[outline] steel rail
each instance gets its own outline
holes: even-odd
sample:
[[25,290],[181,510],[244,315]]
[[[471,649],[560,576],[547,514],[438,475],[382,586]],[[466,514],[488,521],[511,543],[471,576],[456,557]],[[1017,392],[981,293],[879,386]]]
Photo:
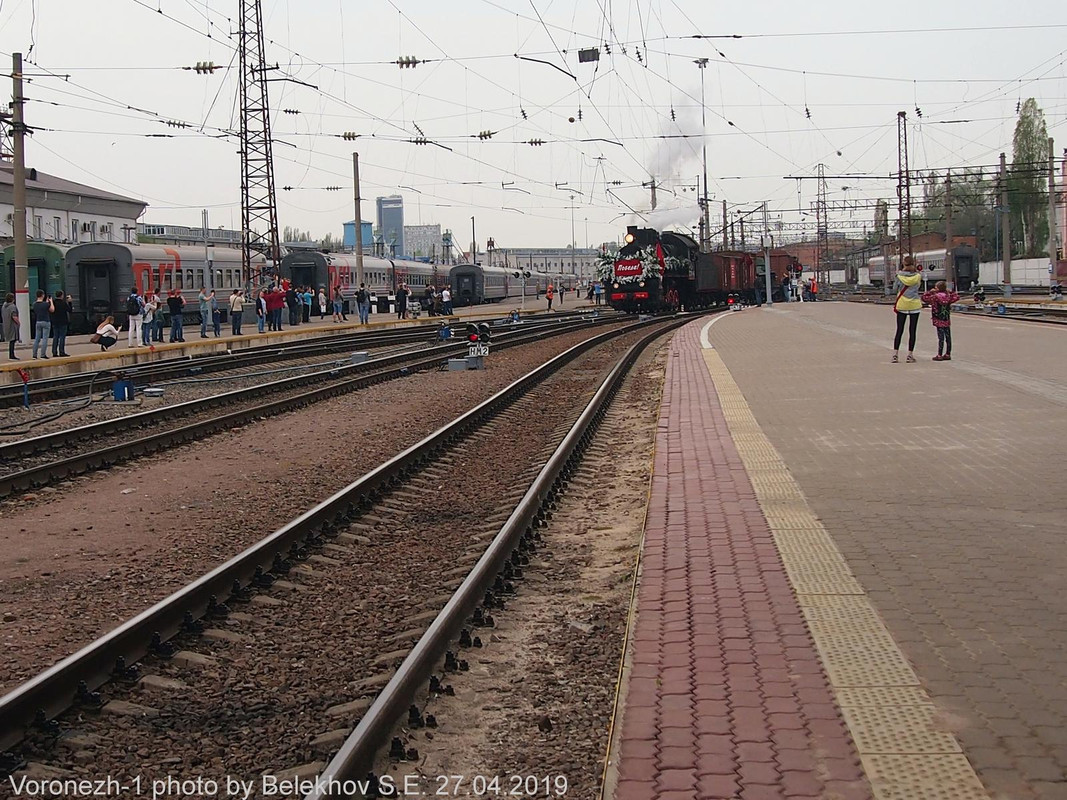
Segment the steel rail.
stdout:
[[23,738],[28,729],[48,722],[113,677],[122,675],[124,671],[151,651],[164,652],[169,639],[204,616],[210,616],[235,594],[247,592],[250,587],[270,585],[272,570],[285,571],[284,558],[295,556],[299,548],[323,543],[323,537],[337,534],[338,526],[352,519],[385,489],[490,418],[532,387],[586,352],[618,336],[665,321],[650,320],[599,334],[564,351],[323,501],[246,550],[0,698],[0,751],[7,750]]
[[[395,365],[403,365],[410,369],[425,369],[441,363],[442,357],[458,355],[466,349],[468,343],[460,341],[434,350],[432,355],[420,360],[421,353],[402,353],[353,364],[335,365],[303,374],[154,409],[16,441],[0,444],[0,466],[19,458],[63,447],[73,439],[108,437],[130,429],[151,427],[161,421],[168,421],[180,416],[255,398],[265,391],[272,392],[284,391],[320,381]],[[563,327],[511,329],[498,332],[498,349],[557,334],[569,332],[578,328],[569,324]],[[0,497],[5,496],[4,483],[19,472],[0,477]],[[600,318],[581,322],[585,324],[605,324],[611,320]]]
[[572,474],[574,462],[590,443],[598,425],[634,362],[647,346],[665,333],[692,320],[684,319],[670,323],[645,337],[629,349],[617,363],[542,469],[478,562],[401,664],[393,678],[385,685],[354,730],[319,776],[317,788],[306,794],[304,800],[321,800],[342,795],[338,788],[348,781],[363,780],[371,772],[376,755],[388,741],[398,720],[408,711],[476,607],[481,604],[523,535],[531,531],[536,522],[544,518],[546,505],[550,504]]

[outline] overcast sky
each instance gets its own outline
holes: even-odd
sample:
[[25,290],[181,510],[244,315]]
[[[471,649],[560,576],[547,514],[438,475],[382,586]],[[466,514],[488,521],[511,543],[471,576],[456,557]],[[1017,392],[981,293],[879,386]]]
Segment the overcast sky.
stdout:
[[[695,0],[263,0],[268,59],[280,67],[271,76],[304,82],[270,82],[280,225],[340,236],[342,223],[352,217],[351,152],[360,152],[364,219],[373,218],[375,195],[403,194],[408,224],[439,222],[466,244],[474,214],[481,248],[490,235],[499,247],[568,245],[573,231],[577,245],[617,239],[631,209],[648,211],[649,191],[640,184],[656,178],[662,222],[696,225],[695,187],[701,170],[701,73],[693,59],[710,58],[704,77],[709,184],[714,200],[747,207],[769,198],[773,217],[795,222],[814,197],[815,184],[784,178],[812,174],[821,162],[830,176],[887,175],[897,169],[896,113],[908,111],[912,169],[995,163],[1002,149],[1010,154],[1017,102],[1036,96],[1060,151],[1067,145],[1067,13],[1062,0],[963,0],[699,2]],[[28,165],[58,175],[149,201],[143,222],[200,225],[200,208],[209,208],[212,225],[240,226],[239,164],[236,138],[221,135],[237,129],[236,0],[0,0],[0,44],[6,63],[14,49],[29,54],[26,121],[39,129],[28,144]],[[833,176],[829,181],[830,199],[892,197],[895,183]],[[230,67],[206,76],[178,69],[202,61]],[[579,48],[600,47],[599,63],[578,63]],[[404,55],[428,62],[401,70],[395,62]],[[411,144],[419,129],[440,146]]]

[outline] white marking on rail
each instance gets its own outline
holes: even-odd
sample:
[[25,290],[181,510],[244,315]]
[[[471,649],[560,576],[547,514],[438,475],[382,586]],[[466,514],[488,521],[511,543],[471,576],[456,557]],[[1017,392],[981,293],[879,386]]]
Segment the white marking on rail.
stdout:
[[731,315],[729,311],[718,314],[715,316],[704,325],[701,331],[700,337],[700,341],[702,349],[714,349],[708,338],[708,335],[710,327],[717,322]]

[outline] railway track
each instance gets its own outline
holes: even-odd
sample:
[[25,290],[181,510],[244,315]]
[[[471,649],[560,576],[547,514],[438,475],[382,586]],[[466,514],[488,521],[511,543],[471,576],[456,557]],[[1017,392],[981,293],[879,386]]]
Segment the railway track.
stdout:
[[[198,440],[210,434],[252,421],[424,370],[440,368],[445,358],[462,354],[468,345],[464,342],[435,348],[431,355],[411,352],[330,368],[95,423],[0,445],[0,497],[44,486],[84,473],[108,467],[162,448]],[[493,346],[498,350],[531,342],[575,330],[575,325],[604,324],[613,320],[599,318],[593,321],[500,331]],[[278,395],[276,399],[263,401],[266,394]]]
[[[546,518],[631,365],[648,343],[691,318],[640,323],[599,335],[569,349],[260,541],[254,546],[0,699],[0,746],[8,772],[29,766],[29,775],[72,776],[109,775],[125,782],[159,780],[166,776],[218,774],[363,778],[400,717],[408,713],[409,724],[434,724],[413,705],[416,697],[441,684],[431,677],[443,658],[445,671],[465,668],[459,648],[476,645],[477,626],[487,626],[519,577],[538,538],[537,525]],[[616,363],[603,381],[605,357]]]
[[[31,403],[86,393],[104,377],[120,373],[140,388],[157,383],[192,376],[202,376],[217,372],[248,368],[263,364],[273,364],[293,359],[308,359],[330,353],[348,353],[352,351],[428,342],[436,337],[437,327],[428,326],[373,332],[358,331],[350,334],[315,337],[231,352],[172,358],[129,367],[81,372],[73,374],[32,380],[29,389]],[[0,386],[0,408],[23,405],[22,385]],[[553,321],[589,316],[588,312],[570,312],[553,317]],[[526,328],[547,324],[547,319],[523,323]],[[453,329],[463,330],[464,322],[452,324]]]
[[996,303],[991,303],[984,309],[975,309],[961,312],[964,317],[973,318],[1020,321],[1053,325],[1060,325],[1067,324],[1067,308],[1057,309],[1036,309],[1006,308],[1006,314],[999,314],[995,312]]

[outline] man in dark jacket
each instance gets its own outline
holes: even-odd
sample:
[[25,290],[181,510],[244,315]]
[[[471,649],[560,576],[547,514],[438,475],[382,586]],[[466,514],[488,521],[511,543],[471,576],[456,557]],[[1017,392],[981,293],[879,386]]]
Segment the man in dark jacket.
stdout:
[[289,322],[291,326],[296,326],[300,320],[300,311],[302,302],[295,290],[290,286],[286,292],[286,303],[289,313]]
[[171,329],[170,342],[184,342],[183,329],[183,319],[182,314],[185,303],[185,300],[180,291],[171,289],[168,293],[167,304],[171,319]]
[[407,300],[409,292],[404,283],[401,283],[396,293],[397,319],[407,319]]
[[52,320],[52,357],[67,357],[68,355],[65,351],[65,340],[69,327],[70,315],[72,308],[63,291],[57,290],[53,300],[54,309],[51,316]]

